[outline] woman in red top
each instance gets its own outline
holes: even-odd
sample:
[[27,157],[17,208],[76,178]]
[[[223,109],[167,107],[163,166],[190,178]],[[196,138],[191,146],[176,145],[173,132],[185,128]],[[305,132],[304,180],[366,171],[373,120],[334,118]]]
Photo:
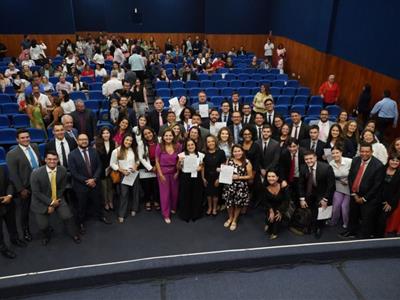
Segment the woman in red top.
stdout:
[[88,64],[86,66],[85,64],[83,71],[82,70],[81,76],[89,76],[94,77],[94,72],[90,67]]
[[324,82],[319,89],[319,93],[323,99],[323,101],[324,107],[328,105],[335,105],[337,102],[339,97],[340,89],[339,91],[339,86],[335,81],[335,76],[333,75],[329,75],[328,80],[329,81]]

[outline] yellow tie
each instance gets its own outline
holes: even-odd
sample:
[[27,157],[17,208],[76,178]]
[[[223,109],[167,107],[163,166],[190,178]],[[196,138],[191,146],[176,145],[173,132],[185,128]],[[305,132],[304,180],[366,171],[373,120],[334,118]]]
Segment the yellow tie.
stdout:
[[56,170],[52,170],[54,171],[51,171],[51,197],[52,201],[56,200],[57,198],[57,194],[56,177]]

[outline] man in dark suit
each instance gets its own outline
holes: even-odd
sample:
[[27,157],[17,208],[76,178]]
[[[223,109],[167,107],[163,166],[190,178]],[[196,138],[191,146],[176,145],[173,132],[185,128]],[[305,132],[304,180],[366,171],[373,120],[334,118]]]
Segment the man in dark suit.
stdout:
[[231,100],[230,111],[231,113],[235,111],[241,112],[242,110],[242,104],[239,103],[240,97],[238,92],[234,91],[231,96]]
[[261,161],[261,174],[264,178],[268,169],[269,170],[277,167],[279,162],[280,154],[280,147],[279,143],[271,138],[272,134],[272,130],[270,125],[266,124],[267,125],[263,125],[262,134],[262,139],[257,140],[256,142],[262,150]]
[[319,130],[318,125],[311,125],[309,128],[309,137],[311,138],[304,139],[300,141],[300,147],[301,147],[306,150],[310,150],[316,153],[318,160],[321,161],[323,160],[322,155],[323,157],[325,143],[318,139],[319,134]]
[[291,116],[292,124],[290,130],[290,136],[300,141],[308,137],[308,126],[301,120],[301,116],[298,111],[293,111],[291,112]]
[[321,230],[325,220],[317,220],[319,206],[326,210],[328,204],[332,203],[332,199],[335,188],[335,178],[333,170],[331,166],[324,162],[318,162],[315,152],[308,150],[304,152],[304,158],[306,165],[303,165],[300,170],[298,185],[300,205],[301,208],[310,208],[312,217],[312,222],[311,226],[316,238],[319,239],[322,233]]
[[73,118],[69,115],[63,115],[61,119],[61,121],[64,127],[65,133],[65,134],[76,141],[78,134],[78,130],[75,128],[73,128]]
[[266,123],[270,125],[270,126],[274,126],[274,119],[276,114],[274,108],[274,103],[272,99],[269,98],[264,101],[264,103],[265,107],[267,111],[266,110],[265,117]]
[[263,114],[258,112],[257,111],[254,115],[254,125],[252,126],[254,129],[254,131],[255,139],[259,140],[262,139],[263,135],[262,131],[265,123],[265,119]]
[[230,104],[228,100],[224,100],[221,104],[221,110],[220,117],[218,121],[221,122],[225,122],[229,128],[230,125],[232,125],[231,115],[232,115],[230,111]]
[[[176,116],[175,112],[171,111],[168,111],[167,114],[167,121],[164,125],[160,127],[159,132],[159,136],[162,136],[163,132],[167,129],[172,127],[173,125],[177,124],[176,117]],[[182,124],[178,124],[181,130],[182,133],[183,131],[184,133],[185,129]]]
[[68,170],[68,156],[70,152],[74,150],[78,146],[74,139],[67,135],[66,137],[64,127],[61,123],[55,123],[53,127],[53,131],[54,139],[47,143],[45,149],[45,153],[48,153],[49,151],[56,152],[59,158],[58,160],[59,164],[63,166]]
[[38,226],[43,234],[42,244],[47,245],[51,238],[51,230],[49,227],[49,218],[55,211],[64,222],[68,233],[77,244],[81,242],[75,222],[69,206],[65,200],[64,195],[67,185],[67,170],[62,166],[57,166],[59,162],[58,155],[55,151],[47,151],[45,158],[46,165],[34,170],[31,175],[32,200],[31,209],[35,215]]
[[27,242],[32,240],[32,236],[29,229],[29,217],[31,198],[31,193],[30,178],[32,171],[40,166],[40,157],[39,150],[36,144],[31,144],[29,132],[25,129],[18,129],[17,132],[16,138],[18,145],[7,153],[6,160],[9,172],[10,180],[13,184],[20,202],[21,209],[20,220],[24,238]]
[[228,126],[232,134],[235,145],[241,143],[242,139],[242,138],[240,135],[240,133],[243,127],[241,113],[236,111],[232,113],[232,119],[231,117],[232,123],[232,124]]
[[3,235],[3,219],[6,224],[11,243],[18,247],[26,247],[26,243],[19,239],[18,234],[16,223],[16,214],[15,203],[13,198],[14,194],[14,189],[13,185],[9,182],[8,175],[1,166],[0,168],[0,252],[4,257],[12,259],[16,257],[16,254],[10,249],[9,249],[5,243]]
[[92,213],[107,225],[112,223],[105,217],[101,208],[101,188],[100,181],[102,170],[101,161],[95,149],[89,147],[89,140],[86,134],[80,134],[78,137],[78,147],[69,154],[69,158],[68,160],[72,178],[72,184],[78,203],[78,214],[77,216],[80,227],[81,233],[85,233],[85,228],[84,224],[86,215],[88,211],[87,205],[91,202],[93,208]]
[[185,82],[189,81],[190,80],[198,80],[197,74],[191,69],[190,65],[186,65],[184,71],[182,75],[182,81]]
[[80,134],[84,133],[88,135],[90,141],[93,141],[94,137],[95,137],[97,128],[96,127],[96,118],[92,111],[90,109],[86,109],[85,106],[84,102],[82,100],[78,100],[75,102],[76,110],[70,114],[73,119],[73,121],[74,127],[78,130],[78,134]]
[[163,110],[164,106],[164,104],[163,100],[159,97],[155,99],[154,106],[154,110],[148,112],[147,117],[149,126],[153,128],[156,133],[158,134],[160,129],[167,121],[167,112]]
[[382,185],[383,180],[385,176],[383,164],[378,159],[372,156],[373,152],[371,144],[365,143],[361,143],[360,148],[360,156],[354,158],[351,165],[348,177],[348,180],[351,194],[349,222],[348,226],[348,230],[339,235],[343,238],[354,238],[358,230],[361,238],[370,238],[376,228],[374,228],[377,218],[377,214],[382,205],[379,200],[378,193]]
[[252,110],[250,105],[248,104],[243,104],[242,107],[241,111],[242,113],[243,125],[253,125],[254,123],[254,114]]

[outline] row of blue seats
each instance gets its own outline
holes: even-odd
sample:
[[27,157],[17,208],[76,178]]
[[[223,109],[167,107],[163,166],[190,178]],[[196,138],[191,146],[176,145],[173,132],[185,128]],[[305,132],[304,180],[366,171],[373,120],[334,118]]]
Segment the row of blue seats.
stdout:
[[[230,87],[221,89],[213,87],[208,88],[191,88],[187,89],[183,88],[173,88],[175,89],[163,88],[157,89],[156,92],[157,96],[163,97],[167,97],[171,96],[176,97],[184,96],[195,97],[200,91],[204,91],[209,96],[224,96],[229,97],[236,90],[241,96],[254,95],[260,90],[259,87],[252,87],[254,88],[246,87],[240,87],[234,88]],[[297,95],[310,96],[310,88],[291,88],[289,87],[285,88],[275,87],[271,87],[269,90],[271,95],[274,97],[281,95],[293,96]]]

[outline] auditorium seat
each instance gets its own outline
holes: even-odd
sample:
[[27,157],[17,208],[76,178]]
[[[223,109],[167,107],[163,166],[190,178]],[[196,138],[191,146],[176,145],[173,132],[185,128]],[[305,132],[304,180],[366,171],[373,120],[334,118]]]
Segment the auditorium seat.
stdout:
[[244,86],[247,87],[251,87],[249,88],[256,87],[258,86],[258,82],[255,80],[247,80],[244,82]]
[[283,96],[284,95],[288,95],[292,96],[296,95],[297,89],[298,88],[290,87],[284,87],[282,91]]
[[255,97],[251,95],[247,95],[247,96],[242,97],[242,102],[243,104],[247,104],[252,105],[254,98]]
[[100,109],[99,114],[99,121],[109,121],[109,110],[107,109]]
[[289,107],[286,105],[280,106],[282,105],[276,105],[274,108],[274,110],[278,113],[283,116],[287,116],[289,113]]
[[322,105],[309,105],[307,112],[307,115],[310,116],[319,116],[320,114],[321,108],[322,110]]
[[10,125],[8,116],[3,114],[4,115],[0,115],[0,128],[9,128]]
[[75,100],[82,99],[80,100],[85,100],[86,98],[86,96],[84,92],[80,91],[74,91],[69,94],[70,98],[70,99]]
[[42,160],[46,157],[45,156],[46,143],[40,143],[38,146],[40,155]]
[[297,95],[309,96],[311,92],[310,93],[310,88],[306,87],[299,87],[297,90]]
[[5,145],[13,145],[17,144],[16,137],[16,129],[14,128],[3,128],[1,129],[0,130],[0,144]]
[[0,94],[0,104],[11,103],[13,103],[12,99],[9,95],[5,94]]
[[208,97],[213,96],[219,96],[219,90],[216,88],[210,87],[212,88],[207,88],[205,91]]
[[97,100],[86,100],[85,102],[84,100],[85,106],[85,107],[92,110],[93,111],[98,111],[99,109],[99,101]]
[[224,80],[219,80],[215,82],[215,87],[220,88],[220,89],[223,88],[228,87],[228,81]]
[[194,87],[196,88],[192,88],[188,89],[188,93],[189,97],[197,97],[199,92],[203,90],[204,89],[200,88]]
[[18,104],[14,103],[7,103],[5,104],[0,104],[1,112],[3,114],[9,114],[7,115],[17,114],[19,113],[19,109]]
[[173,88],[172,91],[172,95],[173,97],[177,97],[186,96],[187,94],[186,89],[184,88]]
[[272,74],[266,74],[263,76],[265,80],[273,81],[276,80],[276,75]]
[[44,130],[35,128],[30,128],[26,129],[28,130],[30,135],[30,139],[32,143],[44,143],[46,140],[46,135]]
[[12,116],[12,127],[15,128],[25,128],[30,127],[30,120],[28,116],[29,115],[23,114],[17,114]]
[[243,81],[250,80],[250,75],[245,73],[240,73],[238,76],[238,80]]
[[4,147],[0,146],[0,166],[2,167],[6,166],[6,162],[5,159],[6,155]]
[[288,84],[285,86],[290,87],[298,88],[299,86],[299,82],[296,80],[288,80],[287,83]]
[[269,90],[272,95],[279,96],[281,93],[281,88],[279,87],[271,87]]
[[205,80],[209,80],[209,75],[208,74],[200,73],[202,74],[198,74],[198,79],[201,81]]
[[89,90],[102,90],[102,83],[95,82],[93,83],[88,84],[89,86]]
[[292,111],[290,112],[297,112],[301,115],[304,116],[306,111],[306,106],[304,105],[292,105],[290,110]]
[[286,74],[278,74],[276,77],[277,80],[281,80],[286,81],[288,80],[288,75]]
[[210,99],[211,102],[213,103],[214,107],[220,107],[222,102],[225,98],[222,96],[211,96]]
[[156,81],[155,86],[156,89],[165,88],[169,88],[169,83],[165,81]]
[[175,80],[175,81],[170,82],[170,87],[171,89],[180,88],[184,88],[184,84],[183,82],[179,80]]
[[295,96],[294,99],[293,103],[291,104],[296,105],[303,105],[303,106],[307,105],[307,99],[309,99],[305,96]]
[[285,105],[290,106],[292,101],[292,97],[284,95],[285,96],[279,96],[275,102],[275,105]]
[[311,96],[310,98],[309,105],[318,105],[322,106],[323,104],[323,100],[321,96],[317,95],[315,96]]
[[81,82],[87,83],[91,83],[94,82],[94,78],[91,76],[81,76],[80,78]]
[[228,81],[235,80],[237,79],[237,76],[235,74],[229,73],[227,74],[225,74],[224,79]]
[[242,87],[242,81],[238,80],[232,80],[230,83],[230,87],[231,87],[235,89],[239,89],[237,88]]
[[237,92],[241,95],[239,96],[244,96],[251,95],[251,91],[250,88],[244,87],[239,87],[237,90]]
[[230,87],[227,87],[220,89],[221,93],[220,92],[221,96],[227,97],[230,97],[235,90],[234,88]]
[[103,95],[101,90],[89,90],[88,94],[88,98],[89,100],[94,99],[101,99],[105,98],[104,95]]
[[263,75],[258,73],[254,73],[253,75],[252,73],[250,77],[252,81],[253,80],[259,81],[263,80]]
[[157,89],[156,92],[157,96],[162,97],[170,97],[170,89],[168,88],[159,88],[161,89]]
[[328,105],[326,108],[328,111],[331,117],[332,116],[337,117],[340,113],[343,110],[337,105]]
[[283,80],[275,80],[273,81],[272,82],[272,86],[275,87],[281,87],[281,88],[285,87],[285,81]]
[[200,82],[200,88],[209,88],[214,86],[214,82],[210,80],[204,80]]
[[185,85],[186,89],[195,88],[195,87],[199,87],[199,82],[195,80],[190,80],[186,82]]
[[222,80],[222,75],[217,73],[213,73],[215,74],[211,74],[210,79],[211,80],[213,81]]

